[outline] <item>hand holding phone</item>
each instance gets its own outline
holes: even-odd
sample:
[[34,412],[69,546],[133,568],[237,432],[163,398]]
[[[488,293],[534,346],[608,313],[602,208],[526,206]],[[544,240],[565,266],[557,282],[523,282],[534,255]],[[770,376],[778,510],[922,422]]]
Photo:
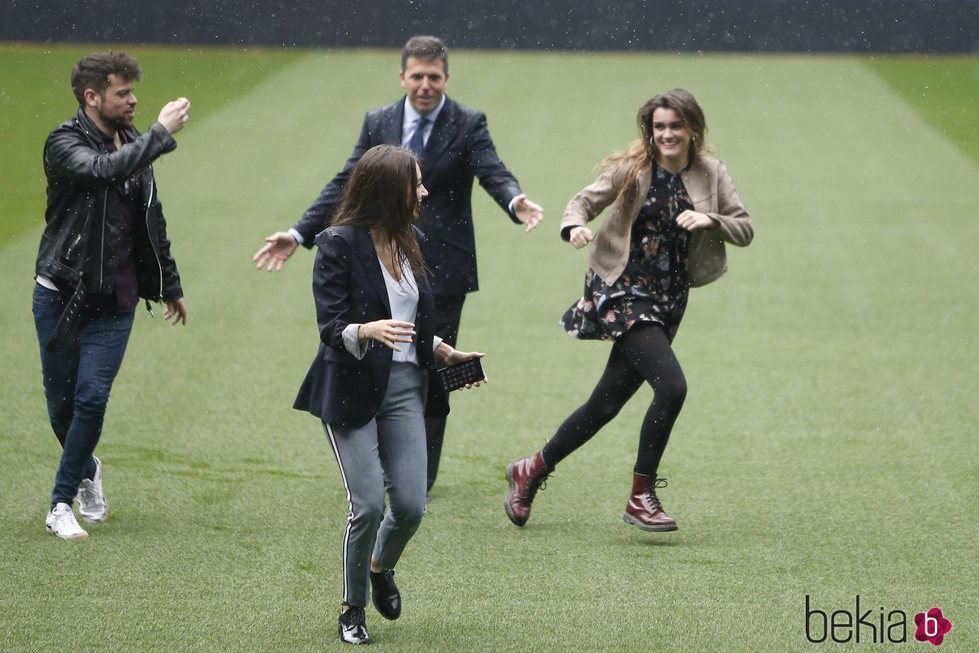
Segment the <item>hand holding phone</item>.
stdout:
[[445,391],[450,392],[464,387],[471,384],[484,381],[486,377],[481,365],[480,358],[472,358],[461,363],[439,369],[437,373]]

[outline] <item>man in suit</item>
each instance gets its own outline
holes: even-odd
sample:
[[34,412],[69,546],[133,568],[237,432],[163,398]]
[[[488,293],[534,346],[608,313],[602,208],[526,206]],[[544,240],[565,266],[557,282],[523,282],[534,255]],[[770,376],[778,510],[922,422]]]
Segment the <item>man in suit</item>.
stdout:
[[[413,150],[421,161],[422,174],[430,193],[422,208],[421,230],[427,235],[423,255],[431,273],[436,309],[436,333],[450,344],[455,345],[466,294],[478,290],[475,243],[472,217],[471,196],[475,178],[515,223],[525,225],[526,232],[534,230],[543,218],[543,208],[528,199],[498,156],[489,133],[485,113],[462,106],[444,94],[449,78],[445,43],[433,36],[414,36],[403,47],[400,79],[406,95],[395,103],[367,112],[360,136],[344,168],[329,182],[309,209],[289,231],[272,233],[254,256],[258,268],[279,271],[300,244],[311,249],[316,235],[328,225],[348,176],[361,155],[376,144],[395,144]],[[428,447],[428,485],[431,489],[437,474],[445,426],[445,417],[426,420]]]

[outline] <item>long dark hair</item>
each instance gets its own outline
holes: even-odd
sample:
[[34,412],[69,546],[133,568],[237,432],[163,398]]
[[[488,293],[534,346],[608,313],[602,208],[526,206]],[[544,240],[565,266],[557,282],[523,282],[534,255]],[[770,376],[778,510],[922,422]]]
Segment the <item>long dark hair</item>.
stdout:
[[600,164],[603,169],[624,161],[628,167],[626,182],[622,185],[623,189],[637,180],[642,170],[651,167],[660,154],[653,140],[652,117],[657,108],[672,109],[679,115],[684,127],[690,131],[692,135],[688,162],[692,162],[711,150],[705,141],[707,130],[706,120],[702,109],[692,94],[682,88],[676,88],[654,96],[639,109],[637,116],[640,137],[624,150],[606,157]]
[[417,159],[413,153],[401,147],[389,145],[378,145],[365,152],[354,167],[344,187],[339,206],[331,222],[332,226],[348,224],[366,227],[374,231],[383,239],[394,243],[399,262],[407,260],[415,276],[428,276],[413,225],[420,217],[420,200],[418,193]]

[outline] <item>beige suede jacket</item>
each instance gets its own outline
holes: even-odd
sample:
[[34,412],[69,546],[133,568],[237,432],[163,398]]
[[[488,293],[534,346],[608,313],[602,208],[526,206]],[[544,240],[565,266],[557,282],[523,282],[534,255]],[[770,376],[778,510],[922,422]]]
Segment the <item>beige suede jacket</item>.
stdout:
[[[753,240],[753,225],[724,164],[715,159],[700,156],[680,177],[696,210],[718,221],[717,228],[692,232],[689,248],[688,275],[691,286],[702,286],[719,278],[727,269],[725,242],[738,246],[747,246]],[[596,181],[575,195],[568,203],[561,222],[561,236],[568,240],[571,227],[586,226],[611,204],[611,210],[596,234],[588,256],[589,265],[608,284],[612,284],[625,270],[628,260],[632,225],[639,212],[651,182],[652,169],[643,170],[635,184],[619,193],[627,172],[627,166],[619,164],[606,169]]]

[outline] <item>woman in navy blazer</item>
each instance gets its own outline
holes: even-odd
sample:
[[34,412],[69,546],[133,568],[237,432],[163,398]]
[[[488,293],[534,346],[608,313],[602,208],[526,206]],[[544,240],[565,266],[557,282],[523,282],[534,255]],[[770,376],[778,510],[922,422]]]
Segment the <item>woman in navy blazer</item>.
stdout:
[[[343,546],[344,589],[338,628],[341,642],[369,644],[364,612],[370,591],[376,610],[387,619],[398,619],[401,609],[401,595],[393,579],[394,567],[420,523],[426,507],[427,463],[424,417],[445,416],[449,410],[445,392],[435,376],[436,364],[451,365],[484,355],[477,352],[459,352],[434,334],[434,303],[420,244],[421,233],[415,228],[421,200],[427,195],[415,155],[403,148],[383,144],[366,151],[352,171],[332,225],[316,237],[317,253],[313,274],[313,290],[321,343],[293,407],[320,417],[339,466],[350,504]],[[385,513],[385,489],[391,508]]]

